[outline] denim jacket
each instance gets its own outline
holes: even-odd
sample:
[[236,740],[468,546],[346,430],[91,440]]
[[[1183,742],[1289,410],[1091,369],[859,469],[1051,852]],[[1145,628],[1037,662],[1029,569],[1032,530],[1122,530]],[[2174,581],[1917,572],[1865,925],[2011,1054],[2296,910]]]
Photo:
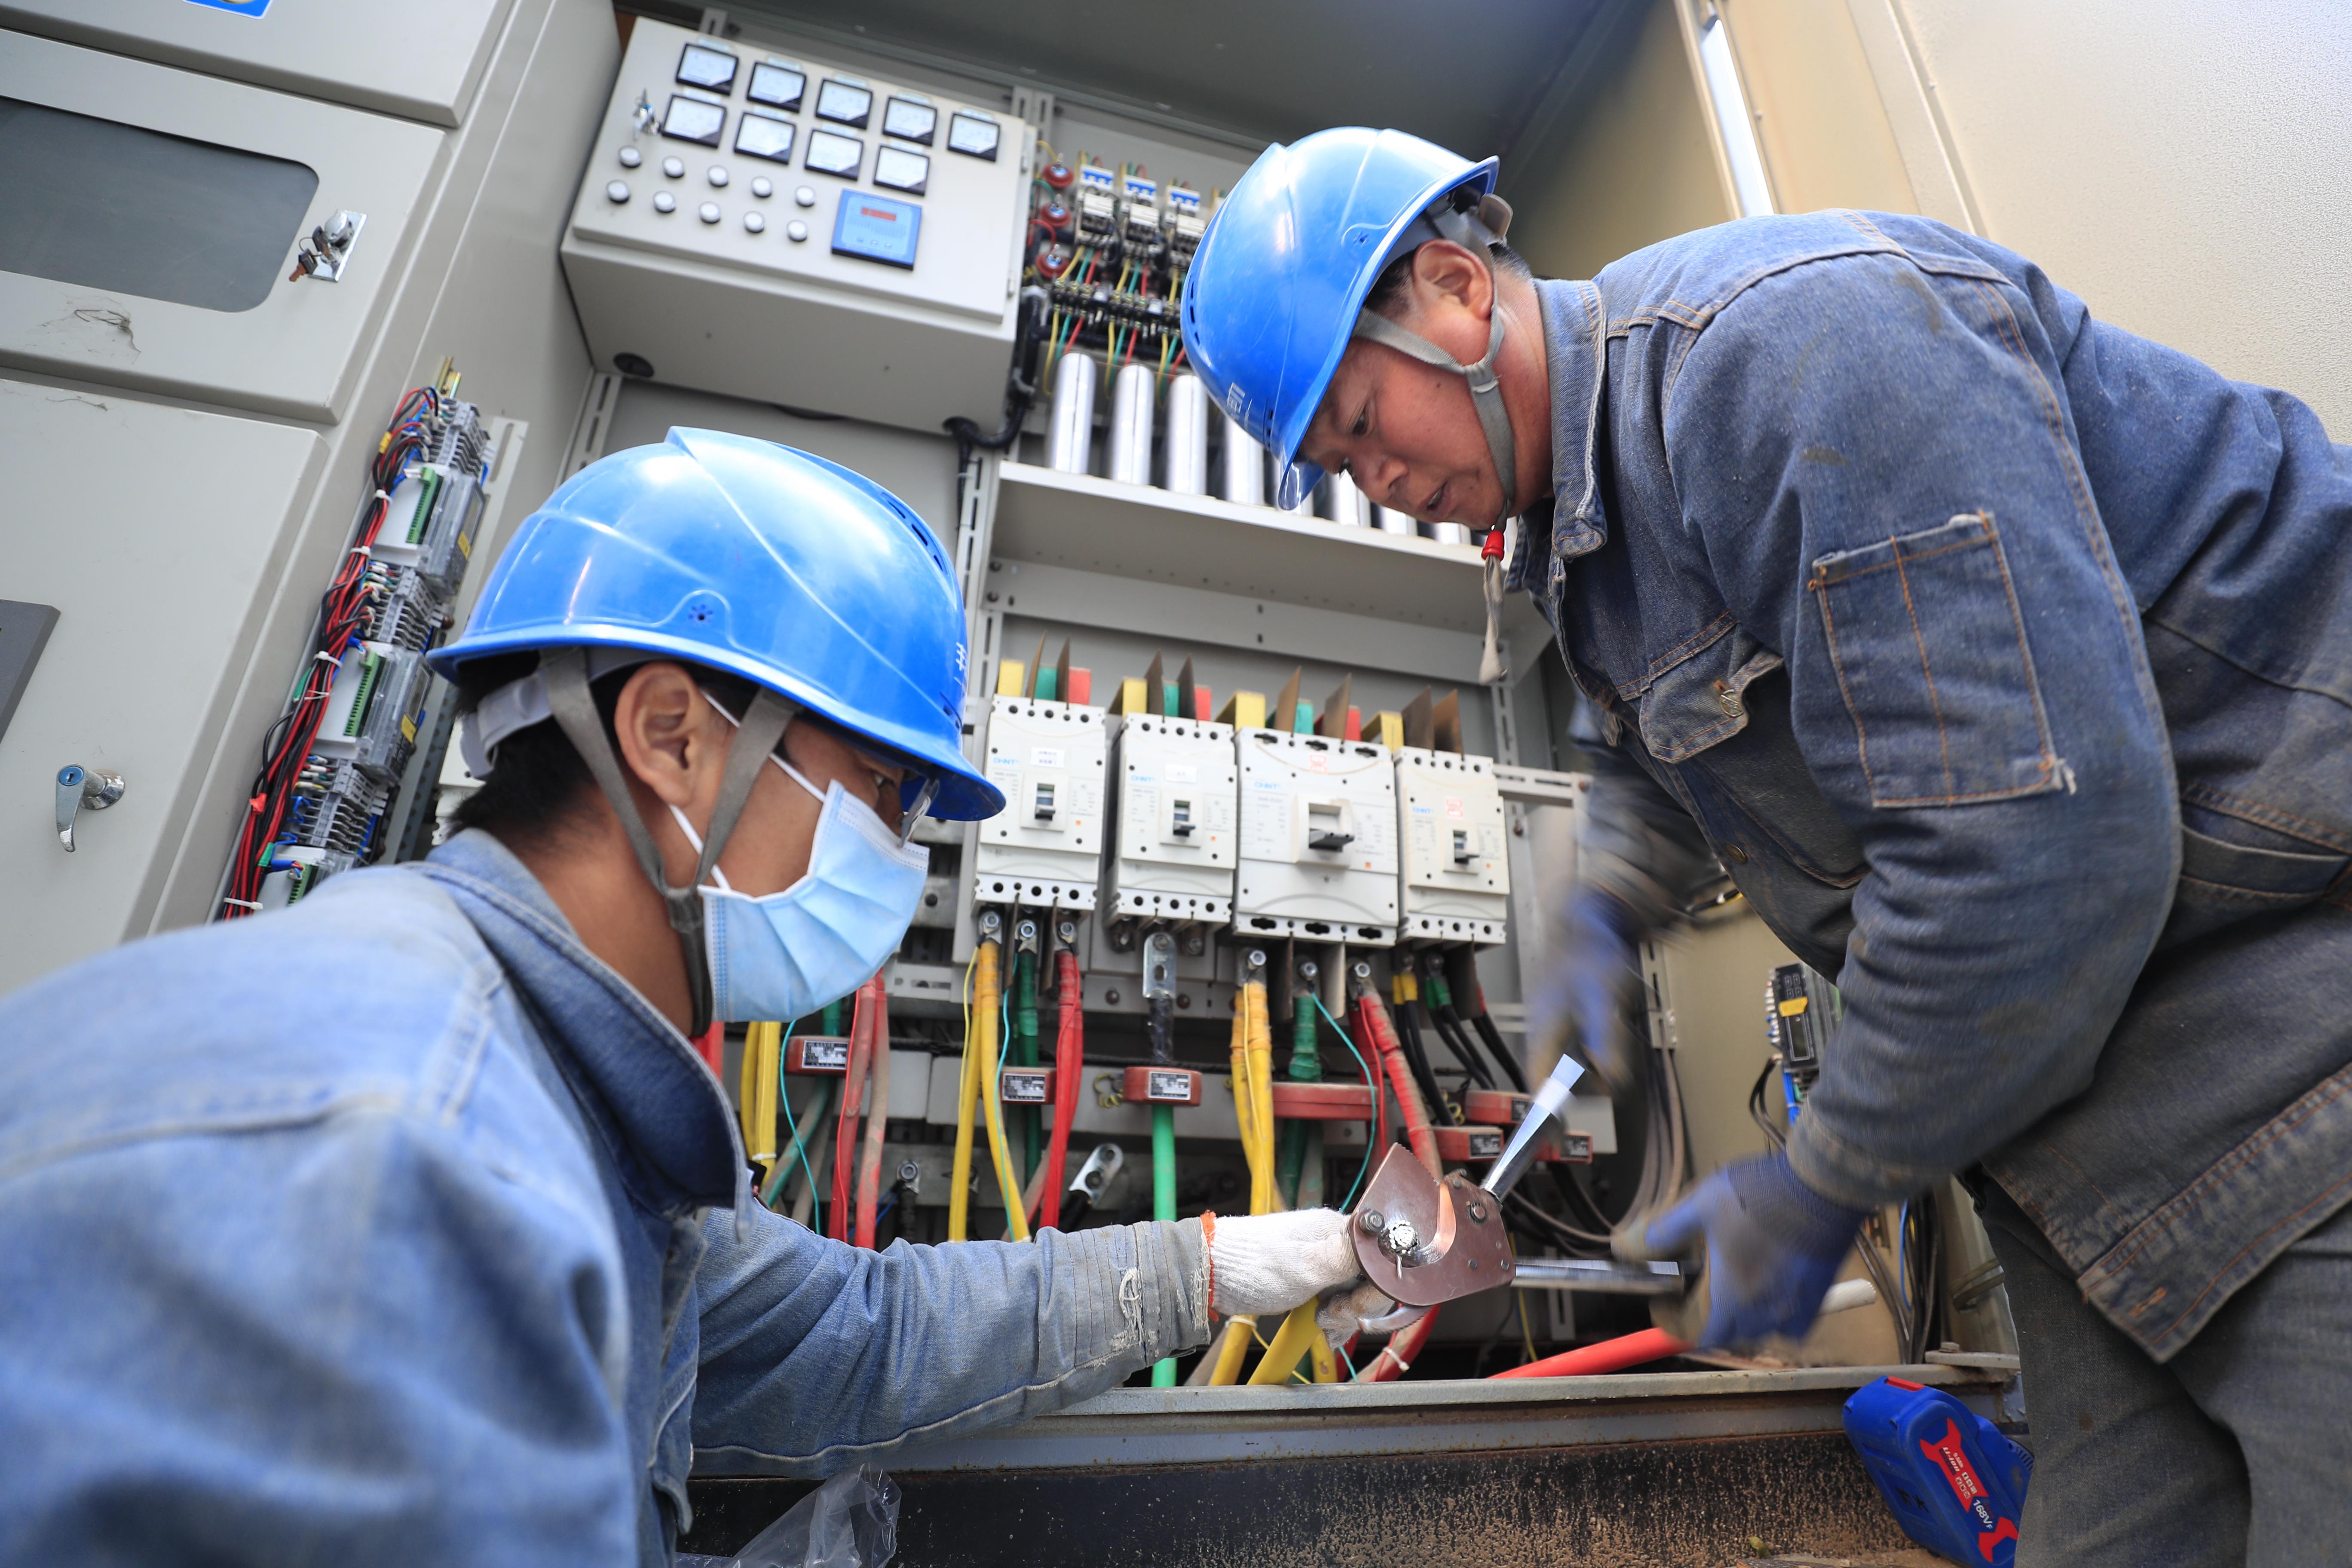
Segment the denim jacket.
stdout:
[[0,1562],[313,1561],[354,1563],[666,1563],[688,1517],[684,1481],[698,1449],[705,1468],[819,1476],[916,1438],[961,1433],[1080,1399],[1206,1334],[1199,1222],[1044,1233],[1039,1242],[861,1250],[818,1237],[752,1202],[729,1102],[683,1037],[578,942],[527,869],[488,834],[465,833],[420,865],[348,874],[285,913],[173,934],[107,952],[0,1002]]
[[1681,237],[1619,260],[1590,282],[1539,283],[1554,421],[1554,503],[1522,528],[1509,573],[1540,605],[1614,762],[1586,865],[1655,927],[1695,868],[1716,857],[1777,936],[1842,985],[1847,1010],[1789,1152],[1811,1186],[1854,1207],[1891,1201],[1979,1162],[2042,1226],[2104,1313],[2160,1360],[2187,1342],[2236,1288],[2352,1194],[2352,458],[2303,404],[2105,324],[2021,257],[1923,218],[1839,212],[1746,220]]

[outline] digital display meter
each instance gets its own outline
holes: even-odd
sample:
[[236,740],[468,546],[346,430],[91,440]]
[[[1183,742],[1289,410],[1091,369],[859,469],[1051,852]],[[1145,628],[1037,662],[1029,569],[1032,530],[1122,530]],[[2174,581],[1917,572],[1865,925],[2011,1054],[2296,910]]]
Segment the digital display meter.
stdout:
[[855,191],[845,191],[841,195],[832,247],[835,252],[906,268],[913,268],[923,211],[915,204]]

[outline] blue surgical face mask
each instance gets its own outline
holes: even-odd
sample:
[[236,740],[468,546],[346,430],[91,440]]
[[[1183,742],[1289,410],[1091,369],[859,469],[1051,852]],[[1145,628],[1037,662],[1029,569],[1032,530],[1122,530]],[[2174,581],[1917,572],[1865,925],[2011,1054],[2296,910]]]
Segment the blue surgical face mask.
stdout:
[[[714,867],[717,887],[703,886],[706,946],[713,990],[713,1017],[730,1022],[778,1021],[804,1017],[854,992],[895,952],[919,905],[929,862],[928,848],[901,843],[869,805],[846,792],[837,779],[823,793],[781,758],[768,760],[823,804],[805,875],[785,890],[758,898],[731,889]],[[681,811],[672,805],[672,816],[698,854],[703,841]]]

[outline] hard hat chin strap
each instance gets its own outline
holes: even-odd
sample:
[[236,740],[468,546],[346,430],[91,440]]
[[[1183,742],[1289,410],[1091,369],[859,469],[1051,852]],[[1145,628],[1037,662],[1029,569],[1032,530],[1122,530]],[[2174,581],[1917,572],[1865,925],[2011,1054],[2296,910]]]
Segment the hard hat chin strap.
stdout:
[[1447,352],[1389,319],[1361,309],[1351,335],[1375,341],[1421,362],[1464,376],[1487,443],[1500,489],[1501,506],[1491,526],[1498,529],[1516,510],[1516,447],[1496,369],[1506,332],[1499,283],[1487,247],[1496,237],[1471,215],[1448,209],[1434,209],[1407,229],[1398,248],[1439,237],[1450,239],[1476,254],[1486,268],[1492,296],[1489,341],[1484,356],[1473,364],[1463,364]]
[[664,899],[669,921],[681,944],[691,1001],[690,1037],[701,1036],[711,1021],[713,993],[704,937],[704,906],[698,889],[709,874],[738,822],[762,763],[800,710],[797,704],[762,687],[730,737],[719,792],[694,872],[682,888],[667,884],[664,860],[643,818],[589,690],[586,648],[570,647],[542,651],[540,663],[551,713],[592,773],[618,819],[645,873]]

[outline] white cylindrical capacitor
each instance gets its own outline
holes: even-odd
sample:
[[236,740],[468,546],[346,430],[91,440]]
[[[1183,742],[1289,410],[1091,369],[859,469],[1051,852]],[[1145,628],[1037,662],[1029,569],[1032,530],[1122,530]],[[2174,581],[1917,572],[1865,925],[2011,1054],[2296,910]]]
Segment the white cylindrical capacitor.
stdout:
[[1164,467],[1165,489],[1177,493],[1201,495],[1207,493],[1208,405],[1205,389],[1197,377],[1189,373],[1179,373],[1169,383]]
[[1265,504],[1265,454],[1264,449],[1232,416],[1219,410],[1223,424],[1221,476],[1223,499],[1234,504],[1258,506]]
[[1120,369],[1114,382],[1110,414],[1108,474],[1112,479],[1136,485],[1150,484],[1155,411],[1156,374],[1150,366],[1131,363]]
[[1399,510],[1383,506],[1375,506],[1374,513],[1377,525],[1382,532],[1409,536],[1418,536],[1419,530],[1416,521],[1409,514]]
[[1097,363],[1087,354],[1066,352],[1056,365],[1054,379],[1052,417],[1048,437],[1047,459],[1049,467],[1057,471],[1082,474],[1090,472],[1097,371]]
[[1347,474],[1335,472],[1328,476],[1322,488],[1324,501],[1321,514],[1340,526],[1359,528],[1369,526],[1368,504],[1360,490]]
[[1439,522],[1429,525],[1432,531],[1431,536],[1438,542],[1453,544],[1468,545],[1473,542],[1468,525],[1453,522]]

